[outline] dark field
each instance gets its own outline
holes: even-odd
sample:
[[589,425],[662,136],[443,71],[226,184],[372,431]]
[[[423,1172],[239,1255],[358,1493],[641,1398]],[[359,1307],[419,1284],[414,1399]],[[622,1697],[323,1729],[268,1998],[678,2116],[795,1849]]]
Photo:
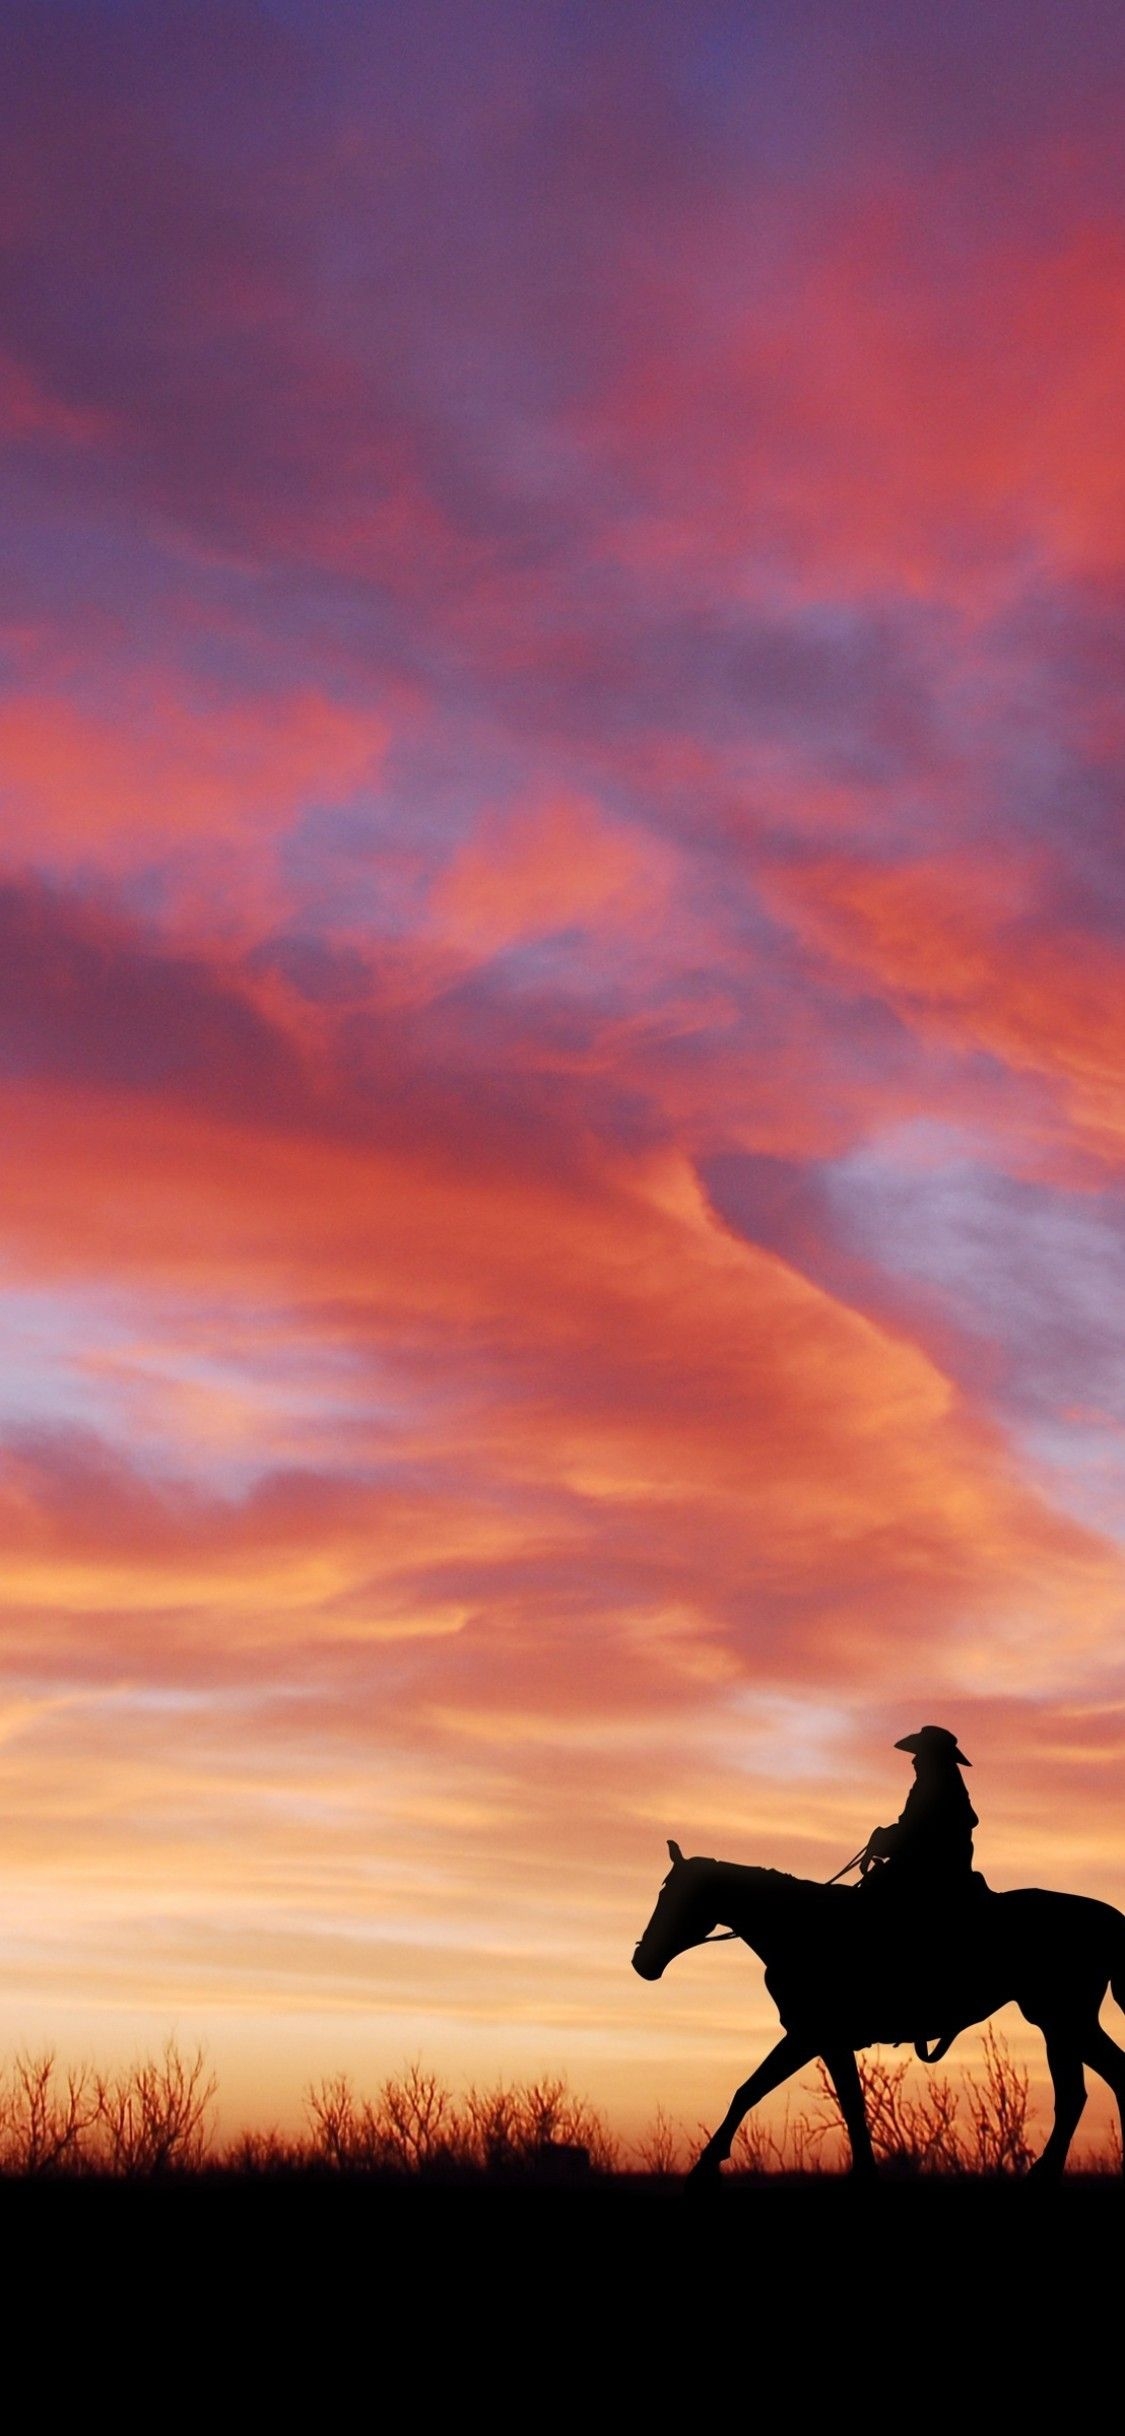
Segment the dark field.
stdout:
[[969,2428],[1018,2404],[1021,2413],[1099,2403],[1120,2338],[1125,2186],[1077,2175],[1051,2193],[1022,2185],[924,2182],[855,2189],[842,2179],[734,2181],[700,2198],[677,2181],[622,2177],[582,2189],[193,2179],[166,2188],[92,2181],[0,2187],[9,2342],[25,2343],[30,2314],[52,2305],[64,2332],[51,2379],[112,2356],[135,2378],[154,2375],[197,2411],[202,2387],[213,2376],[226,2411],[249,2398],[340,2404],[351,2380],[360,2379],[362,2417],[424,2418],[455,2408],[547,2423],[582,2397],[622,2413],[704,2414],[768,2400],[770,2417],[947,2419]]

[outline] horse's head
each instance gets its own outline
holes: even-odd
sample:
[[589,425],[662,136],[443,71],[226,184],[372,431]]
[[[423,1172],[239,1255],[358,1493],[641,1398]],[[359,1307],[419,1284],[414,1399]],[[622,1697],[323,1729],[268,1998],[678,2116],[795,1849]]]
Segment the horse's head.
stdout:
[[714,1882],[716,1866],[712,1860],[701,1857],[685,1859],[678,1845],[669,1839],[668,1848],[672,1865],[663,1885],[651,1917],[633,1952],[633,1968],[647,1981],[659,1980],[666,1966],[675,1956],[703,1942],[717,1923]]

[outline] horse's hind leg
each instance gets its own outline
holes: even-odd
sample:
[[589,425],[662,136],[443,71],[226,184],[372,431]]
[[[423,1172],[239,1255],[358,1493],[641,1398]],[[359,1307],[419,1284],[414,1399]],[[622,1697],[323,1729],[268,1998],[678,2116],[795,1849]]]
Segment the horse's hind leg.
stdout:
[[813,2044],[787,2033],[752,2075],[736,2092],[723,2122],[707,2142],[689,2173],[689,2179],[707,2180],[717,2176],[722,2163],[728,2158],[735,2135],[746,2113],[758,2102],[809,2062],[815,2050]]
[[1085,2106],[1087,2094],[1082,2056],[1082,2041],[1069,2030],[1065,2033],[1044,2027],[1048,2063],[1054,2088],[1055,2118],[1053,2127],[1042,2154],[1031,2170],[1031,2175],[1040,2180],[1052,2180],[1061,2177],[1073,2136]]
[[1122,2168],[1125,2172],[1125,2053],[1099,2024],[1095,2025],[1084,2042],[1084,2059],[1110,2086],[1117,2101],[1122,2135]]
[[854,2176],[865,2177],[875,2174],[875,2162],[862,2087],[854,2053],[850,2048],[825,2050],[824,2062],[833,2083],[850,2142],[852,2155],[851,2171]]

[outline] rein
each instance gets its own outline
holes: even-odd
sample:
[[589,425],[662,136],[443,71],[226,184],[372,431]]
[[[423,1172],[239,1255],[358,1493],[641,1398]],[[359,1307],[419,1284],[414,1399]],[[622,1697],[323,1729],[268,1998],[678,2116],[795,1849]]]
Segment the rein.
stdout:
[[834,1876],[824,1883],[828,1886],[834,1886],[842,1878],[846,1876],[864,1860],[868,1849],[866,1843],[849,1862],[836,1872]]

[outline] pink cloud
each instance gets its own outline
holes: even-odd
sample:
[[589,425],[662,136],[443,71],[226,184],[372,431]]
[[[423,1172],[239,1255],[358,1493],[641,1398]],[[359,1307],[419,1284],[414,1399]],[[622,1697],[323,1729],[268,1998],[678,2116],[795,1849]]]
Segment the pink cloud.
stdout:
[[465,945],[484,953],[575,926],[595,930],[655,926],[666,901],[670,860],[663,850],[605,818],[596,805],[584,799],[562,796],[493,816],[481,823],[438,882],[432,900],[437,915]]
[[97,855],[109,863],[172,852],[185,840],[225,838],[250,826],[279,827],[312,795],[321,802],[341,801],[377,775],[387,743],[387,723],[377,714],[353,712],[312,691],[271,702],[191,703],[164,680],[96,712],[65,698],[16,694],[0,704],[0,751],[4,759],[8,852]]

